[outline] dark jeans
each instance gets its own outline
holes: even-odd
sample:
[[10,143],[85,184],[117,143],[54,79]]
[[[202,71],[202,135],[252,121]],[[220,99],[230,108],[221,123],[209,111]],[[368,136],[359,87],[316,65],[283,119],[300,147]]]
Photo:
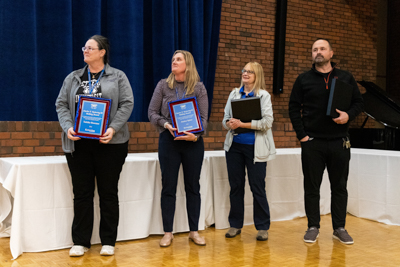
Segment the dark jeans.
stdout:
[[173,232],[173,224],[175,211],[176,197],[176,193],[179,169],[181,164],[183,168],[184,180],[186,196],[186,202],[188,217],[190,231],[197,231],[200,212],[201,199],[200,196],[200,186],[199,182],[201,169],[204,155],[204,146],[203,139],[199,138],[197,142],[181,141],[174,141],[174,138],[167,129],[159,135],[159,146],[158,151],[159,159],[162,175],[162,181],[161,204],[164,232]]
[[253,194],[253,209],[254,223],[257,230],[268,230],[270,227],[270,215],[269,206],[266,195],[265,186],[266,169],[267,163],[265,162],[253,162],[254,156],[254,145],[246,145],[233,142],[228,152],[226,152],[226,159],[228,172],[228,176],[231,189],[230,194],[230,201],[231,207],[229,215],[229,222],[231,227],[239,228],[243,228],[244,212],[245,176],[245,168],[247,168],[248,178],[250,188]]
[[94,212],[93,203],[95,184],[96,179],[99,196],[101,216],[100,221],[100,236],[102,244],[114,246],[116,241],[119,218],[118,183],[121,170],[128,152],[128,142],[121,144],[100,144],[98,140],[88,139],[82,139],[75,142],[75,150],[72,154],[66,152],[66,156],[72,179],[74,198],[74,218],[72,226],[72,238],[75,245],[81,245],[87,247],[91,246],[90,242],[93,228]]
[[302,151],[302,165],[304,177],[305,205],[306,214],[308,219],[308,227],[316,226],[320,228],[320,188],[322,181],[324,171],[326,166],[331,186],[331,209],[333,230],[345,226],[348,199],[347,184],[349,168],[350,154],[350,149],[343,148],[343,141],[341,138],[332,140],[320,139],[315,138],[313,140],[301,143]]

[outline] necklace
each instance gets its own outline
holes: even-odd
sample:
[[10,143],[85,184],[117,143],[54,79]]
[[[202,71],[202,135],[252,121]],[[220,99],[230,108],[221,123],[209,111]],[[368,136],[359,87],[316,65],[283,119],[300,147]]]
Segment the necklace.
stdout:
[[[93,90],[99,82],[104,72],[104,69],[101,71],[99,76],[95,84],[93,86],[91,79],[90,73],[90,69],[88,67],[87,71],[88,69],[88,80],[89,90],[89,94],[91,94]],[[94,76],[93,77],[94,79]]]
[[183,93],[181,98],[179,98],[178,90],[177,87],[175,88],[177,100],[181,99],[185,99],[184,98],[186,94],[187,89],[185,89],[185,91]]
[[98,73],[92,73],[92,78],[93,80]]

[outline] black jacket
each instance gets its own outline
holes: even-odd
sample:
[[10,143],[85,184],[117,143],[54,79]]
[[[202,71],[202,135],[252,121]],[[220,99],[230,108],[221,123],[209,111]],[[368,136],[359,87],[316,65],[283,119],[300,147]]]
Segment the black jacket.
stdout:
[[[306,136],[329,139],[334,138],[338,138],[348,136],[349,122],[355,118],[363,109],[363,99],[354,78],[349,72],[335,68],[336,63],[331,63],[333,68],[326,84],[324,74],[317,71],[314,64],[312,69],[299,75],[294,84],[290,98],[289,105],[289,115],[298,139],[300,140]],[[353,86],[352,101],[350,109],[346,111],[349,116],[349,121],[345,124],[337,124],[326,114],[332,78],[336,78]],[[328,85],[328,91],[326,88]]]

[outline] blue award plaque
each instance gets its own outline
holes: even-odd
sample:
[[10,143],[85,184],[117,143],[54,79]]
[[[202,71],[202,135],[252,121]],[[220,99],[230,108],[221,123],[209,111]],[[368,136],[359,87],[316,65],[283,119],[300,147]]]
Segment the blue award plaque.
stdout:
[[182,132],[188,132],[195,133],[203,131],[203,127],[200,114],[197,103],[196,97],[192,97],[190,98],[182,99],[174,101],[168,103],[170,113],[172,120],[172,124],[174,128],[177,128],[177,131],[175,131],[175,137],[186,135]]
[[75,121],[74,130],[76,134],[75,136],[84,138],[99,139],[105,132],[108,126],[108,122],[111,105],[111,99],[98,98],[94,97],[84,96],[80,96]]

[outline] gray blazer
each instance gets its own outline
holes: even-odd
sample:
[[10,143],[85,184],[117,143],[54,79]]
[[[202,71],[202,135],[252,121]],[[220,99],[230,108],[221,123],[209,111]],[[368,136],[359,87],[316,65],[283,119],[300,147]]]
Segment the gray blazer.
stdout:
[[[133,100],[133,93],[129,81],[124,72],[117,69],[113,68],[107,64],[105,67],[105,72],[101,80],[102,97],[113,100],[112,101],[108,127],[112,127],[116,132],[109,144],[118,144],[127,142],[130,136],[127,124],[127,122],[132,112],[134,103]],[[87,67],[86,65],[84,68],[74,71],[67,76],[64,81],[61,89],[55,103],[59,121],[63,131],[61,135],[62,141],[62,147],[65,153],[72,153],[74,150],[74,141],[68,139],[67,134],[69,128],[74,126],[76,112],[75,103],[75,97],[81,81],[80,77],[83,75]]]

